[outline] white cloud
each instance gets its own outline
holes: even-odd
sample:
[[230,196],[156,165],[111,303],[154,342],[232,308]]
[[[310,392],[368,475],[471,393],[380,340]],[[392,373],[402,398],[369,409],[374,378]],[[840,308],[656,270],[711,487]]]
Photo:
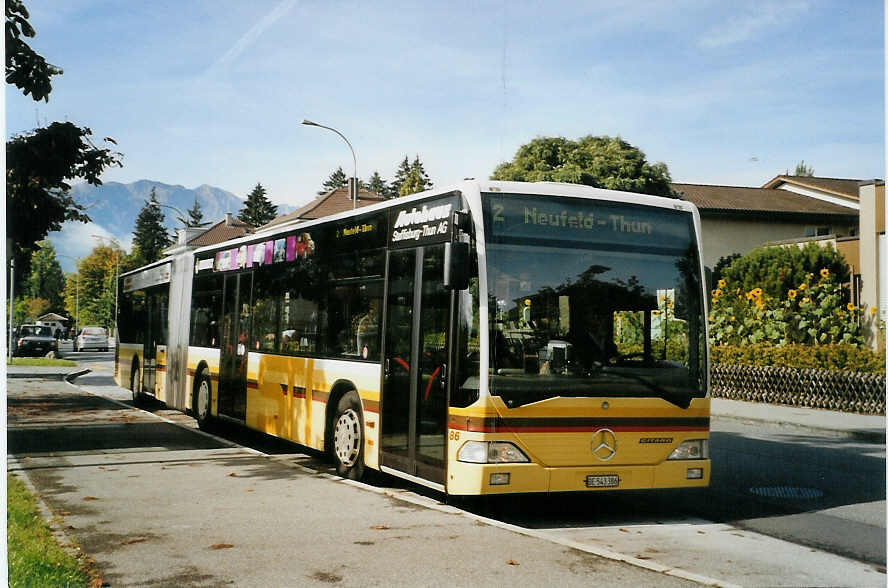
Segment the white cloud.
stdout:
[[747,7],[744,13],[730,18],[722,24],[709,29],[698,41],[698,45],[705,48],[717,48],[733,45],[751,40],[772,30],[791,23],[793,19],[808,11],[808,2],[798,1],[796,2],[779,2],[768,4],[763,4]]
[[48,238],[53,244],[59,257],[60,264],[64,272],[71,272],[75,271],[76,260],[86,258],[103,240],[107,243],[112,239],[116,240],[122,246],[125,251],[131,251],[133,234],[117,235],[101,225],[94,223],[66,222],[63,226],[61,231],[50,233]]

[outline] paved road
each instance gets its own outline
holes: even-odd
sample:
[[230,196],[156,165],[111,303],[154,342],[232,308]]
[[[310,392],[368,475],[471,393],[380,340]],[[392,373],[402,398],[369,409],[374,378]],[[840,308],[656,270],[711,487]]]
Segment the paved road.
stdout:
[[[712,437],[714,468],[712,488],[701,491],[678,491],[483,500],[465,505],[471,517],[498,525],[515,525],[517,530],[547,541],[628,560],[637,564],[677,568],[726,583],[749,585],[885,585],[885,447],[844,438],[726,420],[714,420]],[[322,456],[310,452],[294,455],[303,449],[247,431],[230,429],[219,432],[226,440],[319,471],[331,471]],[[94,372],[78,379],[78,385],[128,402],[129,392],[109,385],[112,366],[101,361],[93,364]],[[442,497],[384,475],[369,479],[373,489],[403,496],[425,495],[433,504]],[[187,425],[193,425],[191,418],[158,405],[152,411]],[[155,443],[146,431],[146,444]]]

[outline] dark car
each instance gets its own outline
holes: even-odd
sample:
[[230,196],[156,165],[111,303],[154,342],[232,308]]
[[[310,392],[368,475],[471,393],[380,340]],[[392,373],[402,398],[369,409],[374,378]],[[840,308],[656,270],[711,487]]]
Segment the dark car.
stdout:
[[16,330],[15,339],[15,345],[13,351],[13,356],[43,356],[51,351],[58,352],[58,345],[56,340],[53,335],[52,328],[48,326],[36,325],[22,325]]

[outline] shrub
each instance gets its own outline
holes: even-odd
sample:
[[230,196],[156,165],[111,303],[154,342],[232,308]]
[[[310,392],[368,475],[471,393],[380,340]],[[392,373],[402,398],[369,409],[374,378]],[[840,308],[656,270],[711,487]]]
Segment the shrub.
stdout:
[[837,343],[817,346],[794,344],[777,346],[769,344],[749,345],[729,345],[715,346],[710,349],[710,357],[713,364],[721,364],[800,368],[805,369],[821,369],[833,371],[847,371],[885,374],[885,356],[866,347]]
[[842,255],[830,245],[823,247],[814,242],[809,242],[801,248],[795,246],[773,247],[760,247],[732,261],[722,272],[722,278],[745,292],[760,287],[765,295],[774,298],[783,298],[792,289],[803,283],[809,274],[816,274],[825,268],[838,284],[848,282],[850,271]]

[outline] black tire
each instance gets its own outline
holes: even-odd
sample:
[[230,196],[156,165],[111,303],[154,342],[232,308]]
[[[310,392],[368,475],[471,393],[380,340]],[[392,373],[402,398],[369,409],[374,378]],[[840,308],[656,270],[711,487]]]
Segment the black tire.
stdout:
[[337,473],[344,478],[355,480],[360,480],[364,473],[364,439],[363,418],[360,399],[356,391],[352,390],[348,392],[339,400],[334,417],[330,424],[332,428],[330,452],[336,464]]
[[212,424],[210,409],[212,390],[211,382],[205,370],[202,370],[196,379],[192,397],[192,412],[200,429],[206,431],[210,429]]
[[134,362],[131,370],[130,383],[130,389],[132,393],[132,397],[133,405],[137,407],[141,406],[142,400],[140,370],[138,363]]

